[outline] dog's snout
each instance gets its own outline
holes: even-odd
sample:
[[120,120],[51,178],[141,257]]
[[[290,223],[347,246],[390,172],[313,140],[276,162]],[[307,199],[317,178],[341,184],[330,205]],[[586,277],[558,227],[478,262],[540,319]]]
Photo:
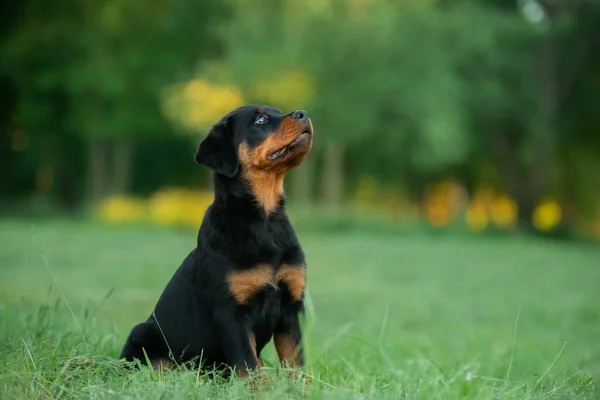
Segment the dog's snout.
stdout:
[[307,113],[306,111],[302,110],[296,110],[292,115],[293,118],[297,120],[305,122],[308,120]]

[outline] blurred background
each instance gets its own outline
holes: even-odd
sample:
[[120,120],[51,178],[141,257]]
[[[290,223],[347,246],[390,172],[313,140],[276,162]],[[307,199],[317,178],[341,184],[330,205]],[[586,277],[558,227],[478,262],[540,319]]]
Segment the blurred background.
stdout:
[[210,171],[193,163],[193,152],[211,125],[232,108],[248,103],[266,103],[287,112],[305,108],[316,126],[315,144],[304,164],[290,173],[286,182],[289,203],[300,224],[349,230],[357,221],[371,221],[379,229],[418,229],[505,233],[524,231],[540,235],[600,239],[600,15],[600,3],[594,0],[390,0],[223,1],[205,0],[95,1],[24,0],[3,2],[1,14],[0,105],[0,212],[5,215],[66,215],[97,219],[111,223],[146,223],[197,228],[212,197]]

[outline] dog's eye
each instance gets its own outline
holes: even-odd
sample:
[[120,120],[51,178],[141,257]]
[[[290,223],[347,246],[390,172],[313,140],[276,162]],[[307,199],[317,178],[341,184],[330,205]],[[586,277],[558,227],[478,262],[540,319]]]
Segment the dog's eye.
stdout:
[[256,120],[255,123],[258,124],[263,124],[267,122],[267,117],[263,115],[259,115]]

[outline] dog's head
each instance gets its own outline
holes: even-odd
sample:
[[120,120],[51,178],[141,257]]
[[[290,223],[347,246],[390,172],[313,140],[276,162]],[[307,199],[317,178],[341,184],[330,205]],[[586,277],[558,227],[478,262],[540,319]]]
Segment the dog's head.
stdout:
[[212,127],[207,136],[200,144],[195,154],[195,159],[197,163],[204,165],[227,177],[233,177],[238,173],[252,169],[282,173],[300,164],[312,146],[313,127],[311,121],[308,117],[306,111],[300,110],[285,114],[275,108],[267,106],[250,105],[237,108],[226,115]]
[[212,127],[205,139],[200,143],[195,155],[196,162],[206,166],[227,177],[232,178],[240,174],[252,184],[256,196],[260,198],[258,186],[265,187],[272,179],[277,183],[290,169],[300,165],[313,146],[313,126],[305,110],[299,110],[285,114],[273,107],[256,105],[250,105],[237,108],[230,112]]

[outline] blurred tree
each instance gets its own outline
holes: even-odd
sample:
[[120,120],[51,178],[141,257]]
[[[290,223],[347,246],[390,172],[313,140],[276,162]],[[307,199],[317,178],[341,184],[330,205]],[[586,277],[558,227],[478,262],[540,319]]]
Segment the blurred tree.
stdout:
[[[305,64],[297,62],[301,49],[303,29],[297,29],[303,21],[304,5],[287,1],[261,0],[252,3],[236,0],[233,7],[236,11],[233,17],[227,24],[223,25],[222,36],[228,52],[220,64],[205,63],[199,70],[199,76],[212,81],[234,83],[242,92],[247,103],[260,103],[269,104],[279,108],[285,113],[300,108],[306,109],[313,118],[312,105],[317,83]],[[302,167],[291,172],[291,188],[294,200],[307,203],[311,198],[314,156],[306,159]],[[317,139],[322,131],[321,126],[316,125]]]
[[[214,34],[215,28],[226,15],[227,3],[206,1],[184,0],[154,0],[141,7],[137,3],[117,1],[93,2],[72,1],[67,8],[63,2],[28,0],[22,3],[18,20],[2,50],[7,55],[3,70],[17,86],[19,93],[16,103],[16,121],[31,138],[31,142],[40,145],[45,132],[54,130],[57,135],[76,134],[87,143],[87,156],[91,201],[97,201],[109,192],[123,193],[129,189],[134,143],[143,138],[163,133],[169,129],[160,113],[160,91],[167,83],[188,78],[198,59],[216,56],[223,50]],[[42,145],[43,151],[36,152],[34,158],[51,158],[48,145]],[[61,154],[50,164],[58,164],[65,156]]]
[[[430,173],[461,163],[468,153],[470,143],[461,101],[461,87],[453,72],[453,53],[447,51],[448,32],[454,33],[457,40],[464,40],[471,34],[466,25],[461,32],[460,21],[449,20],[430,3],[410,3],[364,2],[348,3],[332,2],[332,11],[324,17],[313,18],[312,24],[307,24],[304,53],[319,81],[315,107],[322,128],[327,134],[322,183],[322,194],[326,203],[338,203],[343,191],[344,151],[355,143],[360,143],[360,152],[352,156],[352,164],[363,164],[369,160],[380,175],[400,175],[403,168]],[[348,23],[331,24],[335,20],[340,18]]]
[[[357,18],[358,12],[351,13],[350,8],[339,2],[312,3],[308,6],[291,1],[277,2],[270,0],[261,0],[259,5],[240,2],[236,8],[238,17],[231,21],[226,36],[229,51],[227,61],[233,77],[252,101],[269,103],[288,111],[297,108],[306,108],[316,126],[315,153],[323,155],[324,166],[321,181],[321,194],[327,204],[337,204],[341,199],[343,184],[344,147],[368,129],[371,109],[364,102],[363,78],[360,74],[368,70],[376,54],[371,42],[359,31],[372,32],[381,21]],[[307,201],[310,187],[312,156],[301,169],[295,172],[294,196]],[[271,12],[267,15],[260,11],[266,8]],[[342,20],[346,23],[335,23]]]
[[[6,23],[1,26],[0,99],[4,105],[0,118],[8,133],[0,145],[3,167],[0,173],[0,187],[7,192],[21,194],[34,187],[40,194],[61,186],[64,199],[72,198],[88,174],[92,199],[128,190],[134,164],[135,188],[148,194],[162,180],[185,184],[195,179],[179,156],[191,134],[200,135],[226,111],[244,102],[270,103],[286,112],[305,107],[317,128],[313,156],[290,175],[294,200],[311,201],[316,188],[325,205],[340,205],[348,188],[367,175],[377,178],[380,190],[406,191],[418,199],[432,181],[450,177],[474,187],[483,182],[507,192],[516,200],[521,225],[530,225],[534,211],[548,195],[561,201],[562,220],[570,224],[571,208],[594,216],[600,196],[599,167],[600,142],[597,135],[600,73],[600,4],[592,1],[521,0],[513,3],[500,0],[401,1],[369,0],[311,0],[303,3],[271,0],[214,2],[190,0],[154,0],[143,5],[113,0],[102,2],[24,0],[6,7]],[[172,132],[185,133],[189,136],[160,135]]]
[[[77,127],[86,127],[82,132],[88,139],[91,178],[93,198],[98,199],[106,190],[102,181],[106,178],[105,155],[107,139],[115,145],[113,158],[112,183],[112,192],[121,193],[128,191],[133,146],[131,142],[148,136],[163,133],[166,129],[160,110],[160,96],[162,88],[168,83],[178,78],[189,76],[195,61],[200,57],[214,55],[216,49],[209,44],[213,41],[212,30],[220,8],[212,2],[157,0],[145,5],[143,14],[137,4],[113,0],[87,8],[87,16],[80,39],[84,54],[79,62],[73,66],[69,88],[71,96],[82,108],[72,121]],[[189,13],[196,13],[197,18],[194,22],[182,16]],[[192,23],[198,28],[191,30],[184,22]]]
[[[53,0],[45,2],[29,0],[14,3],[13,15],[8,14],[11,22],[4,26],[6,35],[0,46],[3,56],[0,62],[1,71],[14,95],[7,107],[9,118],[6,122],[11,141],[21,145],[10,147],[11,155],[3,159],[6,170],[11,172],[9,191],[18,196],[33,191],[39,196],[44,196],[56,180],[65,188],[66,199],[72,199],[77,195],[68,180],[77,179],[80,170],[76,167],[79,157],[75,150],[78,140],[65,130],[65,121],[68,115],[66,94],[62,83],[65,79],[65,63],[74,53],[72,42],[79,10],[76,6],[61,10],[61,3]],[[56,179],[56,175],[71,170],[71,175]],[[41,180],[35,176],[45,176]]]
[[[392,3],[380,1],[325,1],[302,5],[292,2],[278,2],[267,19],[259,10],[271,6],[270,0],[262,0],[261,7],[237,8],[240,18],[233,20],[227,37],[229,62],[239,83],[267,80],[273,89],[296,101],[298,90],[288,91],[273,77],[283,71],[301,68],[314,80],[315,94],[308,103],[318,131],[316,151],[322,156],[320,195],[325,204],[338,205],[344,193],[346,165],[375,170],[379,176],[418,174],[429,175],[460,165],[467,159],[474,144],[469,129],[464,87],[458,72],[458,65],[473,48],[482,48],[490,42],[473,33],[471,19],[485,17],[485,9],[464,6],[451,13],[432,2],[412,2]],[[351,164],[345,153],[353,149]],[[478,27],[485,30],[483,21]]]
[[[460,63],[466,86],[464,91],[469,97],[469,107],[475,131],[481,132],[482,155],[492,157],[510,194],[517,199],[519,207],[519,219],[522,226],[530,226],[535,207],[549,194],[559,196],[566,203],[572,202],[573,189],[565,191],[574,177],[559,173],[570,169],[561,161],[561,140],[564,144],[564,112],[569,102],[574,101],[573,88],[586,73],[586,60],[593,51],[594,19],[598,17],[600,8],[595,4],[583,1],[563,2],[526,0],[520,3],[520,8],[507,9],[506,4],[497,3],[498,10],[490,9],[488,21],[495,16],[495,22],[488,27],[489,46],[479,47]],[[490,52],[488,48],[495,48],[499,55]]]

